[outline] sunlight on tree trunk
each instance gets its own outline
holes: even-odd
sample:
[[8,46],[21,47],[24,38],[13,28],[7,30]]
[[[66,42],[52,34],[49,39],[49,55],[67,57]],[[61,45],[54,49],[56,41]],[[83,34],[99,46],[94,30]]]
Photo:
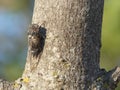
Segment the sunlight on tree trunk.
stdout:
[[28,51],[27,60],[24,72],[22,76],[22,78],[20,78],[14,82],[14,86],[15,90],[114,90],[120,78],[120,68],[118,67],[108,72],[105,71],[105,69],[100,69],[99,65],[100,59],[101,37],[102,18],[104,1],[102,0],[47,0],[49,1],[41,0],[35,0],[34,12],[33,13],[32,24],[29,29],[28,34]]

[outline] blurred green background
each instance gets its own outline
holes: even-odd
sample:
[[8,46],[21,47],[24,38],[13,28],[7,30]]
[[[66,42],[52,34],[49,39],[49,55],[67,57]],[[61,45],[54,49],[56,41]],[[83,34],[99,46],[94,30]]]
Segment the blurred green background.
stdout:
[[[102,26],[102,43],[101,56],[101,60],[100,62],[101,68],[105,68],[107,71],[115,67],[116,66],[120,66],[120,0],[105,0],[104,9],[103,21]],[[118,88],[115,90],[120,90],[120,84],[119,82]]]
[[14,80],[18,78],[22,74],[24,67],[27,54],[27,29],[29,24],[30,24],[32,16],[34,1],[35,0],[0,0],[0,77],[1,77],[8,80]]
[[[4,78],[11,81],[17,79],[22,74],[24,67],[27,54],[27,37],[26,37],[28,25],[31,23],[32,14],[33,10],[34,0],[0,0],[0,43],[0,77]],[[119,42],[120,36],[120,0],[105,0],[104,11],[103,19],[102,32],[102,40],[101,59],[101,63],[100,61],[101,68],[106,68],[104,69],[109,70],[113,68],[118,65],[120,66],[120,40]],[[120,90],[120,84],[119,87],[115,90]]]

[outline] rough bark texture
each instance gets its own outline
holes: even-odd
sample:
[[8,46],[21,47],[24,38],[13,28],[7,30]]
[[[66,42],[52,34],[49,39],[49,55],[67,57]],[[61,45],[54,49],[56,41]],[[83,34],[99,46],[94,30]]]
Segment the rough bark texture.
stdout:
[[1,79],[0,80],[0,90],[14,90],[13,83],[11,83],[5,80]]
[[[108,72],[107,73],[104,69],[100,69],[99,64],[100,55],[101,41],[101,33],[102,21],[103,9],[104,1],[102,0],[35,0],[34,13],[33,11],[32,26],[38,23],[39,27],[37,30],[43,31],[43,32],[31,34],[33,38],[31,39],[32,38],[28,36],[28,43],[29,41],[28,47],[28,51],[27,60],[24,72],[22,77],[15,81],[14,86],[15,90],[114,90],[117,84],[120,79],[120,68],[118,67]],[[34,35],[38,35],[39,34],[42,36],[44,43],[42,47],[42,50],[38,52],[37,48],[40,41],[41,44],[41,40],[40,37],[34,38]],[[31,45],[30,43],[33,43],[32,45],[37,45],[32,47],[36,49],[31,49]],[[37,54],[33,53],[37,51]],[[36,29],[35,27],[31,29]],[[35,40],[34,42],[30,40]],[[39,42],[36,42],[37,39]]]
[[[36,75],[32,75],[30,76],[29,71],[25,70],[25,76],[27,71],[29,77],[31,77],[36,76],[35,79],[38,78],[40,83],[40,85],[38,85],[39,89],[46,90],[63,90],[61,89],[68,90],[81,90],[90,88],[90,82],[91,84],[94,78],[100,70],[99,65],[99,60],[101,43],[100,40],[101,36],[101,32],[103,5],[103,0],[66,0],[47,0],[49,1],[41,0],[42,1],[36,0],[35,3],[34,12],[33,16],[32,23],[38,23],[39,25],[44,24],[44,28],[46,28],[46,36],[44,49],[37,68],[33,73],[36,74]],[[31,59],[29,56],[27,60]],[[39,72],[40,75],[37,75]],[[30,67],[32,66],[27,66]]]

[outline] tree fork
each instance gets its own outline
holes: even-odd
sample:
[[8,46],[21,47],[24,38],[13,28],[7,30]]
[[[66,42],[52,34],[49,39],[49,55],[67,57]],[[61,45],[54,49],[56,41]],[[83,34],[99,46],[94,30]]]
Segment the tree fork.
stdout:
[[[116,67],[116,68],[107,72],[103,69],[100,69],[99,63],[100,61],[101,35],[102,20],[104,1],[102,0],[46,0],[48,1],[42,0],[35,0],[34,13],[33,11],[32,25],[36,23],[38,28],[34,31],[38,31],[39,33],[34,35],[38,35],[37,39],[35,39],[35,43],[37,41],[37,44],[28,44],[28,50],[27,61],[25,67],[24,73],[23,73],[22,77],[15,81],[13,86],[15,90],[49,90],[115,90],[117,84],[120,80],[120,67]],[[38,43],[41,43],[41,36],[42,38],[42,44],[43,44],[42,48],[40,47]],[[28,34],[28,42],[32,42]],[[40,31],[42,26],[44,33]],[[34,67],[34,69],[32,68],[30,67]]]

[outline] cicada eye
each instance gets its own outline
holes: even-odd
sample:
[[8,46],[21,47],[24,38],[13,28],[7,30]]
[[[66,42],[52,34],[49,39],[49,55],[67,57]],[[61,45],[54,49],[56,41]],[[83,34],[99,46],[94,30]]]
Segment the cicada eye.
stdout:
[[34,33],[32,34],[37,36],[39,34],[36,32],[32,32]]
[[40,25],[35,24],[32,24],[32,29],[34,30],[40,27],[38,26]]
[[34,33],[34,32],[32,32],[31,34],[33,37]]

